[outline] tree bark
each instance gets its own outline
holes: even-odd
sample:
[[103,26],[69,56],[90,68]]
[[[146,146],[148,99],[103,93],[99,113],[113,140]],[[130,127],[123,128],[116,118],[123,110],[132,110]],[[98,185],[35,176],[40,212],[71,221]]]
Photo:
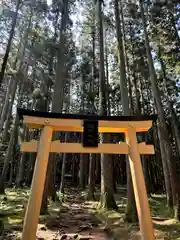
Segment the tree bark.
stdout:
[[[120,82],[121,98],[123,110],[123,114],[129,116],[131,115],[129,103],[128,91],[127,84],[126,76],[125,63],[125,58],[124,54],[123,43],[121,27],[119,11],[119,5],[118,0],[114,0],[114,7],[116,23],[116,32],[118,47],[119,66],[120,68]],[[132,184],[132,180],[131,176],[129,162],[127,158],[126,162],[127,180],[127,198],[128,198],[126,210],[126,220],[129,222],[137,221],[137,214],[135,201],[134,192]]]
[[13,128],[11,133],[11,137],[9,143],[6,157],[3,165],[3,169],[0,177],[0,194],[4,194],[5,192],[4,182],[5,182],[8,170],[10,160],[12,156],[12,152],[14,144],[14,139],[19,119],[18,120],[18,115],[17,113],[14,121]]
[[150,79],[154,97],[155,101],[155,105],[157,110],[159,123],[158,124],[158,131],[160,143],[161,153],[163,164],[163,168],[165,179],[168,202],[169,206],[172,206],[172,200],[174,205],[176,202],[176,197],[175,178],[175,174],[174,176],[175,170],[172,161],[172,152],[171,145],[169,139],[167,127],[165,118],[164,113],[163,107],[161,102],[159,90],[157,86],[157,78],[156,73],[154,67],[151,51],[149,44],[149,40],[147,31],[146,26],[146,22],[144,12],[143,2],[144,1],[140,0],[140,4],[141,16],[143,24],[146,51],[148,60],[148,64],[150,75]]
[[27,174],[26,181],[26,185],[28,186],[32,185],[31,184],[33,173],[34,167],[36,159],[36,154],[38,153],[30,153],[29,160],[27,168],[27,172],[26,176]]
[[[112,209],[117,209],[117,206],[114,197],[113,178],[113,166],[112,162],[111,155],[108,154],[104,155],[102,153],[101,158],[101,193],[100,206],[101,208]],[[109,136],[107,135],[102,135],[101,138],[102,143],[107,143],[109,139]]]
[[[101,192],[100,207],[104,208],[112,208],[116,209],[117,207],[114,197],[113,190],[113,180],[112,182],[113,175],[112,166],[112,162],[109,161],[109,157],[110,156],[101,154]],[[107,114],[107,101],[106,96],[107,98],[106,86],[105,81],[104,60],[104,38],[103,33],[102,12],[102,5],[101,7],[102,2],[101,0],[97,0],[96,2],[97,12],[98,32],[99,47],[100,53],[100,81],[99,102],[99,114],[102,115],[106,116]],[[101,142],[107,142],[108,140],[108,135],[101,134]]]
[[88,189],[87,200],[92,201],[90,200],[95,200],[95,194],[94,196],[95,188],[95,171],[96,159],[96,155],[94,154],[90,154],[89,169],[89,174],[88,185]]
[[[23,152],[21,155],[19,167],[19,169],[16,180],[16,187],[19,188],[23,186],[22,183],[23,185],[24,177],[24,170],[25,170],[24,168],[25,162],[27,155],[27,153]],[[27,127],[28,126],[24,126],[24,132],[23,141],[27,142],[29,139],[29,131]]]
[[[65,42],[65,38],[64,33],[65,33],[68,19],[68,8],[69,2],[68,0],[64,0],[63,2],[63,6],[61,19],[60,36],[60,40],[58,46],[56,70],[56,74],[54,88],[54,92],[52,102],[52,112],[62,113],[64,94],[65,74],[65,45],[64,47]],[[53,175],[53,174],[55,170],[54,168],[55,164],[56,154],[51,154],[49,158],[49,160],[46,179],[44,190],[43,199],[42,203],[41,208],[46,210],[47,209],[47,204],[48,200],[47,199],[49,195],[53,198],[51,199],[57,199],[56,195],[55,184],[55,179]],[[53,137],[53,141],[54,140],[59,137],[59,133],[57,132],[56,132]],[[46,205],[43,205],[44,202]]]
[[7,115],[9,107],[9,97],[11,89],[12,80],[10,80],[8,86],[5,98],[5,100],[2,110],[1,114],[0,127],[0,132],[2,133],[3,128],[5,120],[7,119]]
[[9,36],[8,43],[6,49],[5,56],[4,54],[3,62],[1,67],[0,76],[0,87],[3,81],[4,76],[7,64],[10,51],[13,38],[15,30],[18,14],[19,9],[21,1],[22,0],[16,0],[16,8],[12,18],[12,24]]
[[[30,9],[30,14],[26,31],[25,32],[22,39],[22,46],[20,42],[20,44],[16,59],[14,62],[13,67],[15,70],[17,67],[17,61],[19,58],[20,62],[18,72],[19,74],[22,70],[22,67],[25,55],[25,51],[27,47],[28,41],[28,37],[30,33],[32,20],[33,11],[32,10],[32,5]],[[8,110],[4,129],[2,138],[2,142],[6,142],[8,141],[8,137],[9,123],[11,118],[13,103],[14,105],[14,100],[17,88],[18,81],[17,76],[15,79],[11,79],[10,83],[9,84],[9,88],[11,91],[11,98]],[[0,123],[0,132],[2,128],[2,123]],[[29,54],[29,58],[30,60],[31,56],[32,53]]]
[[[64,176],[65,178],[66,163],[66,159],[67,155],[65,152],[63,155],[63,159],[61,160],[63,160],[61,173],[61,177],[60,190],[60,194],[64,195],[62,194],[64,194],[64,189],[65,181]],[[66,132],[65,137],[65,141],[66,143],[68,139],[68,135]]]
[[[13,125],[10,139],[9,143],[6,157],[3,165],[3,169],[0,178],[0,193],[4,193],[5,188],[4,187],[4,181],[5,181],[8,169],[9,163],[12,157],[12,153],[14,145],[14,140],[16,135],[19,119],[17,112],[15,117]],[[22,85],[20,87],[18,100],[17,105],[17,107],[19,107],[21,102],[22,94],[24,90],[24,84],[25,80],[24,78]]]
[[16,80],[12,80],[11,91],[11,98],[8,108],[7,117],[6,115],[6,120],[3,133],[2,140],[4,142],[6,141],[8,137],[9,123],[11,117],[12,111],[13,106],[16,92],[17,88],[17,82]]

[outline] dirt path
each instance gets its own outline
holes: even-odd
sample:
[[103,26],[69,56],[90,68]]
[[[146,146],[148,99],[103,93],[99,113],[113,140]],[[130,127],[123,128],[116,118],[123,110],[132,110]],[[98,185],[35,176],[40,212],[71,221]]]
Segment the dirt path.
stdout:
[[37,239],[41,240],[46,239],[52,240],[67,239],[78,239],[84,240],[91,239],[104,240],[108,240],[113,239],[105,231],[103,226],[97,218],[91,214],[92,208],[91,204],[85,203],[84,200],[80,196],[77,191],[73,190],[68,195],[62,207],[60,207],[60,212],[56,211],[56,207],[52,210],[52,214],[46,219],[46,222],[39,224],[37,234]]
[[[106,227],[112,231],[116,239],[134,240],[141,239],[138,224],[128,224],[124,222],[124,217],[126,200],[123,193],[119,191],[115,196],[118,207],[118,211],[99,211],[95,213],[98,218],[95,217],[92,213],[99,202],[85,202],[83,197],[81,197],[81,193],[76,189],[66,189],[66,195],[64,203],[56,202],[54,203],[50,202],[48,209],[50,213],[44,216],[40,216],[36,240],[50,240],[77,239],[85,240],[89,239],[106,240],[111,240],[113,239],[104,228],[104,225],[98,220],[99,219],[106,224]],[[29,189],[8,189],[6,192],[6,196],[0,196],[0,230],[2,230],[2,222],[3,224],[3,235],[0,240],[20,240],[22,235],[24,217],[26,204],[29,194]],[[180,223],[174,219],[170,218],[169,212],[167,211],[166,202],[162,203],[162,199],[157,197],[156,202],[154,199],[150,199],[153,221],[157,239],[179,239],[180,233]],[[98,193],[96,197],[98,200]]]

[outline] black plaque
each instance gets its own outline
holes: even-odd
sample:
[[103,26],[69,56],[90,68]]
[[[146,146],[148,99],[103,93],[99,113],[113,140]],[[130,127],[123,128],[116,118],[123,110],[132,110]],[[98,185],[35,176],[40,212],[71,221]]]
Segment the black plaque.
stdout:
[[89,147],[94,148],[98,147],[98,121],[94,120],[84,120],[84,124],[83,139],[83,147]]

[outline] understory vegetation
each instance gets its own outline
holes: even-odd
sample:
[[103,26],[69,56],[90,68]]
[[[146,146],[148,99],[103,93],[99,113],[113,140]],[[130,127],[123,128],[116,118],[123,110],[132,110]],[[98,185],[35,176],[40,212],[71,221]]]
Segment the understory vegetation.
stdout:
[[[95,195],[96,201],[86,201],[87,191],[81,191],[74,188],[69,188],[65,189],[66,193],[64,197],[63,201],[49,202],[48,211],[45,215],[41,215],[39,219],[39,223],[37,235],[37,239],[67,239],[92,239],[90,238],[101,239],[140,239],[140,234],[139,227],[137,222],[131,223],[124,222],[125,214],[125,210],[127,202],[126,192],[124,187],[118,186],[118,191],[115,195],[116,202],[119,210],[107,210],[98,208],[98,201],[100,197],[100,191],[97,190]],[[29,194],[29,189],[7,189],[5,196],[1,195],[0,217],[1,223],[1,231],[3,230],[3,239],[21,239],[24,215]],[[157,239],[178,239],[180,232],[180,222],[174,219],[172,211],[167,208],[165,195],[157,194],[149,197],[149,201],[152,215],[153,223]]]

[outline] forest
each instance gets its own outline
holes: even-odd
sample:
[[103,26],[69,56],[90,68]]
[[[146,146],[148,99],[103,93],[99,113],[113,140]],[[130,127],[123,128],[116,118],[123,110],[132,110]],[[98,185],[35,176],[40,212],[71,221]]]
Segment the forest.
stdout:
[[[147,137],[154,146],[155,150],[155,155],[141,155],[144,176],[156,239],[179,239],[180,233],[180,157],[180,4],[179,0],[29,0],[0,0],[0,240],[21,239],[24,219],[36,158],[36,153],[20,152],[20,144],[34,139],[39,141],[41,131],[37,129],[29,129],[18,116],[17,108],[48,112],[110,116],[126,116],[157,115],[157,119],[148,134],[137,134],[138,142],[143,142]],[[49,159],[36,239],[85,239],[142,239],[139,227],[137,211],[128,160],[125,155],[96,154],[52,153]],[[81,134],[76,132],[58,132],[52,137],[63,142],[81,142]],[[120,133],[104,134],[99,140],[108,143],[117,143],[124,140],[124,135]]]

